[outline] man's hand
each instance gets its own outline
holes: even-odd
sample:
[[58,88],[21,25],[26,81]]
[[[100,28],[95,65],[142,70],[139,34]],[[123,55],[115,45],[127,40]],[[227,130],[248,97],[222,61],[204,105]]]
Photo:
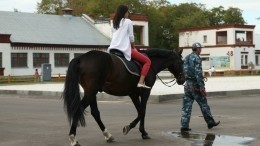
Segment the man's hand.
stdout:
[[207,93],[204,87],[201,87],[200,90],[201,94],[206,97],[207,97]]

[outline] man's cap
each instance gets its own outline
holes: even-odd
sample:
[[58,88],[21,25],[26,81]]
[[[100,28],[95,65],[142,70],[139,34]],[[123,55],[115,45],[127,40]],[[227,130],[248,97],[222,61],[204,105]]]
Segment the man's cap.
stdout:
[[192,50],[194,50],[198,48],[201,48],[205,47],[201,45],[201,44],[197,42],[192,45]]

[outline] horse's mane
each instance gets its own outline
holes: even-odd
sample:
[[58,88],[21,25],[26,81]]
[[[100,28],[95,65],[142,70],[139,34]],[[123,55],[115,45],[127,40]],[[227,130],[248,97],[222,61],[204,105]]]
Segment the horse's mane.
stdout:
[[150,57],[168,57],[174,55],[176,55],[176,52],[172,50],[162,49],[148,49],[146,50],[141,50],[139,51],[146,54]]

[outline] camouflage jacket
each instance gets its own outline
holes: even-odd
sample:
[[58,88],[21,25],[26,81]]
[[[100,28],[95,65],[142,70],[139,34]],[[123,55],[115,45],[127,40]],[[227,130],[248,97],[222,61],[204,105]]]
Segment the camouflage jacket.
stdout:
[[187,81],[191,81],[195,83],[195,85],[199,86],[201,88],[205,88],[204,80],[203,79],[202,62],[201,58],[194,52],[192,52],[192,53],[185,57],[184,63],[183,68],[184,66],[183,72],[184,70],[185,80]]

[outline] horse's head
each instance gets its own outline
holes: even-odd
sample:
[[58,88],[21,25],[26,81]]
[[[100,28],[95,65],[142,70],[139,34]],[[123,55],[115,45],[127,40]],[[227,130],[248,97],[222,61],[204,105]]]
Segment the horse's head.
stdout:
[[146,50],[141,50],[139,51],[148,55],[152,62],[152,66],[151,67],[154,72],[156,74],[165,69],[168,68],[169,71],[174,75],[176,79],[178,84],[181,85],[185,82],[185,80],[183,72],[183,66],[182,55],[182,51],[181,49],[178,53],[174,50],[158,49],[150,49]]
[[178,84],[180,85],[184,84],[185,80],[184,74],[183,71],[183,65],[182,54],[181,56],[182,52],[182,49],[177,52],[174,50],[172,55],[173,61],[172,60],[168,67],[168,70],[173,74],[176,79]]

